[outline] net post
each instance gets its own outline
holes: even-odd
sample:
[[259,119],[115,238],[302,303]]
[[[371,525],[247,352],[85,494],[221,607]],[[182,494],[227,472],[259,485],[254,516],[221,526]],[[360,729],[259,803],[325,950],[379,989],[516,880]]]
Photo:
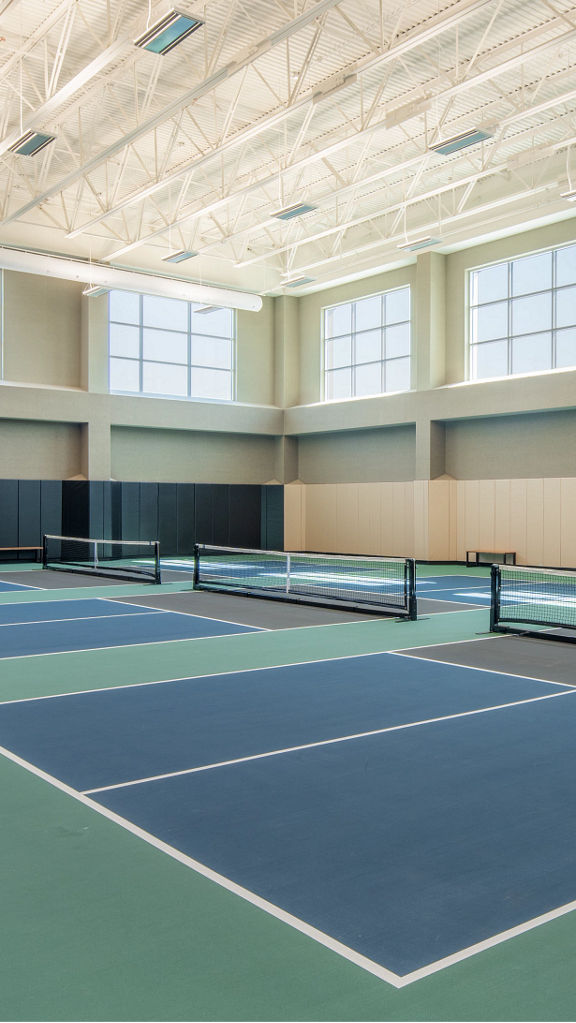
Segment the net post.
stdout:
[[416,621],[417,618],[416,574],[415,559],[410,558],[406,560],[405,573],[407,596],[407,607],[409,620]]
[[94,547],[93,564],[94,570],[97,570],[98,566],[98,542],[96,539],[94,542]]
[[500,583],[501,579],[500,572],[500,566],[494,563],[491,567],[491,594],[490,617],[490,632],[498,631],[498,622],[500,615]]
[[288,595],[290,592],[290,579],[291,563],[290,554],[286,554],[286,583],[285,590]]
[[155,584],[161,584],[161,577],[160,554],[160,541],[154,541],[155,570]]
[[47,539],[48,539],[46,534],[43,535],[42,552],[42,568],[47,570]]
[[193,587],[197,589],[199,581],[200,557],[200,544],[195,543],[193,547],[194,566],[193,577]]

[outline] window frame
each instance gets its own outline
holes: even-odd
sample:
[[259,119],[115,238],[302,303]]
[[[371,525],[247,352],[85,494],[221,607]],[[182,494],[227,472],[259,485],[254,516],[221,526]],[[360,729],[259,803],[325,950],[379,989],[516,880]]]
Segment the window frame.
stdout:
[[[467,270],[465,295],[466,309],[466,330],[465,334],[466,354],[465,364],[466,380],[473,383],[493,380],[512,379],[524,376],[576,370],[576,354],[572,365],[557,366],[559,333],[564,330],[576,330],[576,311],[573,324],[558,325],[557,310],[557,295],[576,287],[576,273],[574,282],[558,284],[558,253],[566,249],[576,249],[576,243],[572,241],[562,244],[529,251],[504,259],[497,260],[471,267]],[[513,266],[522,260],[550,253],[551,270],[549,286],[514,294]],[[550,319],[547,325],[531,331],[514,332],[513,319],[514,303],[521,299],[536,298],[550,295]],[[532,369],[514,372],[514,342],[534,338],[538,335],[548,335],[550,340],[550,365],[542,369]],[[499,303],[506,303],[507,332],[505,336],[474,342],[473,316],[478,309]],[[507,292],[505,297],[473,303],[472,299],[474,274],[495,267],[507,267]],[[495,343],[506,343],[506,372],[489,376],[473,375],[474,360],[481,346]]]
[[[229,308],[231,319],[231,336],[200,334],[192,329],[192,317],[198,303],[187,302],[186,331],[168,326],[157,327],[144,323],[144,298],[149,297],[144,293],[138,293],[138,323],[112,318],[110,303],[110,296],[113,291],[121,292],[123,289],[111,289],[107,296],[108,366],[108,394],[137,397],[161,398],[169,400],[194,401],[227,404],[237,402],[237,314],[235,309]],[[186,362],[180,362],[164,359],[144,358],[144,331],[160,331],[186,337]],[[176,367],[186,370],[186,394],[173,394],[144,389],[144,367],[154,365]],[[227,341],[230,345],[230,368],[213,365],[202,365],[192,362],[192,344],[195,337],[218,341]],[[203,371],[207,370],[227,374],[230,384],[230,398],[211,397],[193,394],[194,370]],[[118,356],[111,353],[111,329],[113,325],[133,327],[138,328],[138,357]],[[112,359],[138,365],[139,390],[112,389],[111,382]]]
[[[408,393],[413,387],[413,376],[412,323],[413,319],[412,290],[410,282],[389,289],[355,297],[342,302],[330,304],[321,308],[321,334],[320,357],[321,387],[321,402],[327,404],[371,398],[384,397],[390,394]],[[381,390],[365,395],[353,393],[342,397],[327,397],[328,374],[338,369],[349,369],[351,374],[351,386],[352,392],[356,390],[356,372],[359,367],[380,364],[381,388],[386,381],[386,368],[387,364],[407,360],[409,364],[409,386],[400,390]],[[356,330],[356,307],[358,303],[375,298],[381,301],[381,314],[379,323],[360,331]],[[372,331],[380,331],[380,358],[370,361],[357,361],[356,356],[357,339],[359,335],[366,334]],[[408,354],[386,358],[386,330],[398,326],[408,326]],[[351,361],[342,366],[327,368],[327,342],[350,336]],[[401,291],[408,291],[409,317],[405,320],[387,322],[385,299],[389,295]],[[351,306],[350,333],[327,336],[326,331],[327,312],[346,306]]]

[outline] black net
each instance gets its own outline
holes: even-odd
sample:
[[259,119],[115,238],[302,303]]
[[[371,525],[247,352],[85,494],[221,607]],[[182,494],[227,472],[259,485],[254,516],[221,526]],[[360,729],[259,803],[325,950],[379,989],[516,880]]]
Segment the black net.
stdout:
[[136,581],[160,582],[159,542],[155,541],[123,541],[66,537],[45,535],[43,546],[43,568],[115,577]]
[[568,629],[576,629],[576,573],[567,571],[554,571],[536,568],[501,566],[492,566],[492,593],[491,626],[494,631],[515,631],[503,626],[519,624],[554,627]]
[[196,550],[195,587],[254,596],[274,596],[282,599],[328,605],[345,605],[416,618],[415,575],[413,559],[356,557],[277,552],[197,545]]

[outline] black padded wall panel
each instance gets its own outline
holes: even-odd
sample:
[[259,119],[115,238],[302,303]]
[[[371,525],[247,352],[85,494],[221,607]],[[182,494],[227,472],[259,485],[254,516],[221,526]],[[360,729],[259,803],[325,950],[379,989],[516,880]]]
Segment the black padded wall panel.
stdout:
[[0,546],[18,545],[18,480],[0,480]]
[[40,481],[30,480],[20,480],[18,488],[18,543],[21,546],[40,544]]
[[161,556],[169,556],[177,554],[177,484],[160,483],[158,487],[158,538],[160,542]]
[[196,540],[195,495],[195,484],[179,484],[177,488],[177,553],[183,555],[191,554]]
[[284,550],[284,488],[280,485],[261,486],[261,546],[266,549],[275,550]]
[[122,523],[121,538],[129,540],[134,540],[139,539],[140,505],[140,484],[131,482],[127,483],[122,482],[121,487]]
[[43,480],[40,483],[40,531],[39,544],[44,534],[62,535],[62,481]]
[[90,534],[90,483],[86,481],[67,480],[62,482],[62,534],[66,536],[87,538]]
[[261,533],[261,487],[256,485],[235,485],[229,487],[229,508],[230,516],[229,520],[228,541],[229,546],[256,548],[260,547]]
[[144,540],[157,540],[159,535],[158,526],[159,500],[158,488],[159,490],[159,485],[155,483],[140,483],[140,492],[139,527],[137,539]]

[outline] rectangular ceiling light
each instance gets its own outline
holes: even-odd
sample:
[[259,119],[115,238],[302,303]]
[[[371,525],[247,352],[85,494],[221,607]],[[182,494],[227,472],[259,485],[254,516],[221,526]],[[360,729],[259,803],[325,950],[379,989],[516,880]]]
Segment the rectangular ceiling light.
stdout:
[[442,155],[449,155],[493,137],[492,133],[485,130],[477,129],[472,129],[461,134],[434,144],[428,147],[430,151],[436,152]]
[[36,154],[48,145],[55,140],[55,136],[33,131],[28,131],[11,146],[8,151],[22,155],[31,156]]
[[173,263],[179,263],[198,255],[197,251],[189,250],[177,250],[161,258],[163,261]]
[[300,287],[308,283],[315,281],[315,278],[307,276],[302,276],[285,282],[284,285],[285,287],[294,288]]
[[161,55],[165,55],[186,38],[203,25],[202,21],[174,9],[170,11],[134,40],[135,45]]
[[88,285],[82,290],[82,295],[88,297],[98,297],[108,293],[109,289],[107,288],[96,285]]
[[397,248],[407,251],[415,251],[435,245],[440,243],[440,239],[429,236],[424,236],[397,245]]
[[287,220],[301,216],[316,209],[316,206],[304,203],[298,203],[277,211],[277,212],[271,215],[278,219]]

